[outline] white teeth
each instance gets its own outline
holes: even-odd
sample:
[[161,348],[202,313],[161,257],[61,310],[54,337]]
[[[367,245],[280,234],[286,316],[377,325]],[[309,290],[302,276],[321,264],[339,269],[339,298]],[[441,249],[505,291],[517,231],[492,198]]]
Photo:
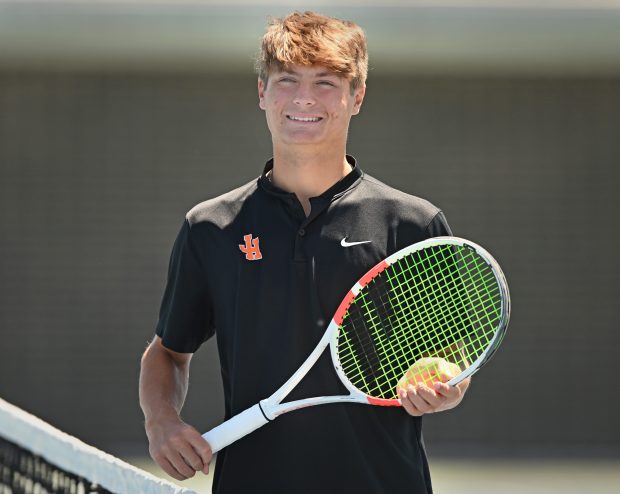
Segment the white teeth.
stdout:
[[295,121],[308,122],[316,122],[320,120],[320,117],[302,117],[290,116],[289,114],[288,118]]

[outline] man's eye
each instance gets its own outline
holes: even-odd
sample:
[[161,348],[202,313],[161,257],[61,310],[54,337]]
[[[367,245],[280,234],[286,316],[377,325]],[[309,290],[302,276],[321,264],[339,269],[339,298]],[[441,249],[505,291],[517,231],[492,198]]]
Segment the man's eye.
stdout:
[[334,87],[336,85],[330,81],[319,81],[318,84],[321,85],[330,86]]
[[294,79],[293,79],[289,77],[284,77],[280,79],[279,78],[279,82],[289,83],[290,82],[294,82]]

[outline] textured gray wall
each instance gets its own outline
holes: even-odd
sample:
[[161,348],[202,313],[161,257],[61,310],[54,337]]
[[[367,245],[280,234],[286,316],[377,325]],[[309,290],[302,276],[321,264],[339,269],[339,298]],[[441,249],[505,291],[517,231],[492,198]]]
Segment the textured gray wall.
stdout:
[[[0,395],[81,438],[119,454],[145,448],[137,397],[139,356],[153,334],[171,246],[187,208],[258,176],[270,152],[270,141],[257,100],[253,75],[95,74],[0,72]],[[522,450],[566,454],[574,451],[605,452],[620,450],[620,403],[613,377],[620,340],[615,315],[619,269],[616,260],[620,140],[620,80],[392,78],[371,74],[365,106],[351,126],[349,149],[365,171],[408,192],[425,197],[443,208],[455,233],[486,245],[502,264],[510,283],[514,309],[509,335],[494,361],[475,379],[465,402],[456,410],[426,419],[427,443],[439,454],[458,442],[455,452],[494,451],[513,455]],[[212,340],[195,357],[185,418],[202,430],[219,421],[223,413],[218,367]]]

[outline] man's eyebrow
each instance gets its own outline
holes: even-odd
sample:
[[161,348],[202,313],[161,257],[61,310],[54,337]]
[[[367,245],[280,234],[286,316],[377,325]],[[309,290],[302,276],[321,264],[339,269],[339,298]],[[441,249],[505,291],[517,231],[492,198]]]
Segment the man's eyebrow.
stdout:
[[[325,77],[330,76],[335,77],[339,77],[339,74],[335,72],[325,71],[313,75],[313,77]],[[284,69],[279,72],[282,73],[297,76],[301,76],[301,74],[300,73],[293,70]]]

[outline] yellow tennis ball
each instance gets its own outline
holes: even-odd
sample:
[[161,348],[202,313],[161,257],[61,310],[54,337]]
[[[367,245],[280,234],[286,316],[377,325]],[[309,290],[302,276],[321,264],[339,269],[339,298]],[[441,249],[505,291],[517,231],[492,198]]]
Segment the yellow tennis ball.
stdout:
[[450,362],[442,358],[436,357],[426,357],[418,360],[408,369],[398,382],[397,387],[397,394],[401,389],[405,388],[409,385],[424,384],[430,387],[436,382],[447,382],[461,372],[460,367],[456,364]]

